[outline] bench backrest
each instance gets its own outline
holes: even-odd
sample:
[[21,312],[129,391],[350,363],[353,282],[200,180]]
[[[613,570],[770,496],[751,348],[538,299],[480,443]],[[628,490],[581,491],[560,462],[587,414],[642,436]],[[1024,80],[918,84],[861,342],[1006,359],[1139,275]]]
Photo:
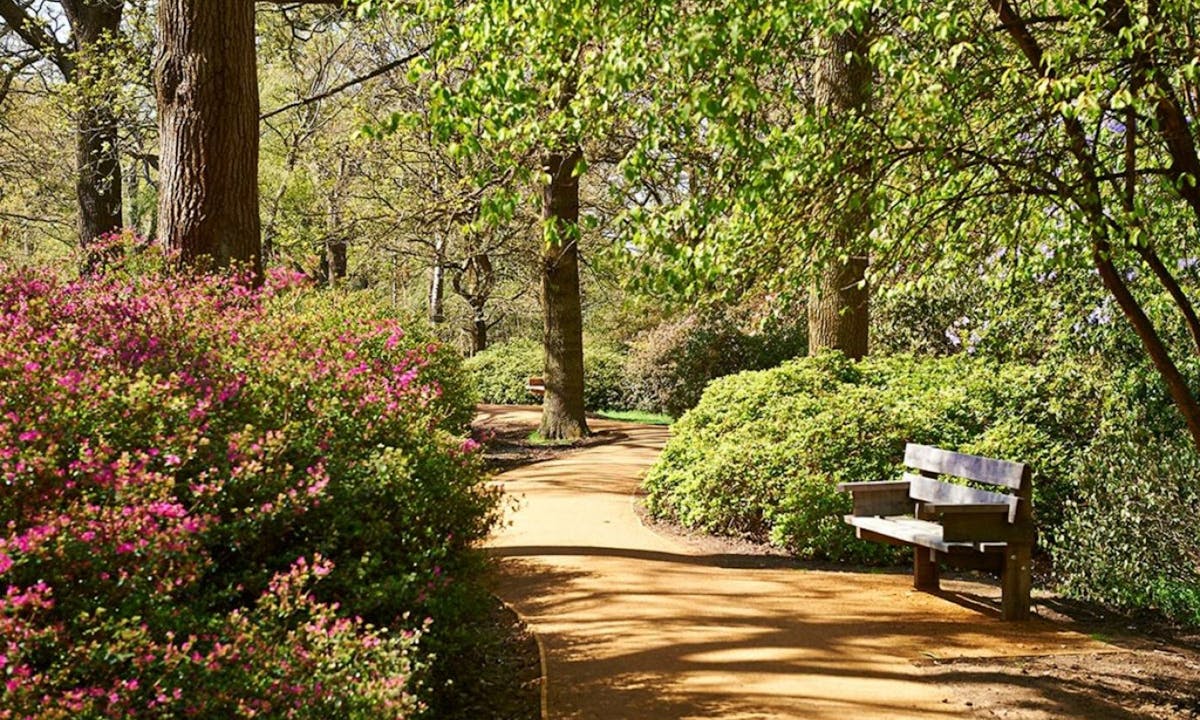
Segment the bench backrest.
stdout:
[[[905,473],[905,479],[910,481],[910,495],[913,499],[934,504],[979,504],[1002,503],[1009,505],[1009,522],[1016,523],[1031,518],[1031,487],[1029,470],[1026,464],[970,455],[919,444],[907,444],[905,455],[905,466],[916,470],[918,474]],[[986,485],[994,486],[996,490],[986,490],[944,482],[935,478],[941,475],[948,475]]]

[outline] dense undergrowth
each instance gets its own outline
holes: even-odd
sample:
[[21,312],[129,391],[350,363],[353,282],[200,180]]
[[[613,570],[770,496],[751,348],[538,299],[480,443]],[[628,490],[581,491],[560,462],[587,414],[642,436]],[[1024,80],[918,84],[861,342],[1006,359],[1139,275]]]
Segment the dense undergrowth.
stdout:
[[1117,380],[1069,363],[1034,365],[991,362],[962,355],[941,358],[877,357],[855,362],[832,354],[790,361],[772,370],[744,373],[712,382],[699,404],[676,423],[670,443],[646,479],[650,512],[690,528],[772,542],[803,558],[873,564],[897,563],[906,555],[889,546],[857,540],[841,518],[849,509],[849,496],[836,492],[836,483],[897,478],[907,441],[1029,463],[1033,471],[1035,513],[1043,548],[1053,557],[1057,583],[1066,593],[1130,609],[1152,607],[1176,619],[1200,623],[1200,495],[1195,482],[1200,460],[1173,422],[1169,407],[1151,416],[1131,409],[1154,407],[1151,377],[1134,377],[1114,392]]
[[0,582],[8,589],[0,600],[0,718],[198,717],[344,718],[415,717],[426,705],[437,705],[448,661],[468,638],[463,624],[480,600],[473,580],[482,562],[472,548],[496,519],[496,496],[484,489],[482,464],[472,442],[461,439],[474,402],[456,356],[368,305],[305,289],[298,278],[279,272],[258,290],[235,277],[191,278],[126,262],[99,277],[67,282],[45,269],[0,269]]
[[[808,345],[802,326],[773,324],[759,332],[751,333],[729,318],[716,313],[686,315],[662,322],[622,343],[585,342],[585,406],[590,410],[632,411],[677,417],[698,403],[709,381],[740,371],[772,367],[789,358],[804,354]],[[537,398],[526,391],[527,380],[544,372],[543,349],[531,340],[512,340],[495,345],[465,362],[473,384],[484,402],[500,404],[523,404],[537,402]]]
[[[529,404],[539,402],[538,398],[527,391],[528,379],[543,375],[544,359],[542,345],[528,340],[514,340],[496,345],[466,360],[464,364],[472,383],[482,402],[497,404]],[[588,411],[624,407],[621,388],[622,359],[615,350],[599,345],[595,346],[588,344],[585,356],[585,405]]]

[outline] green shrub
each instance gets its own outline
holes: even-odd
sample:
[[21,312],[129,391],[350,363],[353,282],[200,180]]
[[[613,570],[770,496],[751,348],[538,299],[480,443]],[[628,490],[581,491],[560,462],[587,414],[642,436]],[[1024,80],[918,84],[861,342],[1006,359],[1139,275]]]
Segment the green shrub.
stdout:
[[[1061,368],[1055,376],[1038,367],[993,364],[961,355],[937,360],[897,356],[852,362],[835,353],[792,361],[772,370],[740,374],[713,381],[699,404],[675,425],[672,440],[646,479],[650,512],[693,528],[769,541],[805,558],[870,563],[890,562],[899,556],[892,547],[858,541],[840,517],[849,510],[849,497],[836,491],[836,483],[896,478],[907,442],[923,443],[1030,463],[1034,473],[1035,507],[1040,523],[1059,524],[1062,498],[1070,495],[1072,461],[1089,443],[1099,405],[1086,383]],[[1065,376],[1076,382],[1070,403],[1055,399]]]
[[738,372],[773,367],[784,360],[806,353],[806,335],[800,325],[773,326],[764,332],[750,334],[728,317],[715,315],[691,315],[680,319],[667,321],[633,340],[625,367],[625,395],[631,408],[678,417],[698,403],[710,380]]
[[482,557],[475,547],[495,522],[498,496],[488,488],[476,444],[457,435],[472,407],[454,355],[357,296],[320,293],[289,272],[274,272],[261,289],[229,276],[187,277],[154,267],[152,247],[137,251],[146,269],[119,265],[115,248],[107,272],[65,283],[49,269],[0,270],[0,472],[7,480],[0,507],[0,579],[9,590],[0,601],[0,635],[6,684],[0,695],[0,717],[295,717],[299,718],[416,717],[425,695],[435,709],[445,688],[444,657],[464,652]]
[[1105,432],[1076,472],[1077,496],[1066,502],[1064,523],[1047,538],[1061,589],[1072,597],[1099,602],[1125,610],[1151,609],[1180,622],[1200,625],[1200,485],[1200,457],[1184,433],[1164,439],[1140,429],[1121,428]]
[[[481,402],[495,404],[531,404],[541,401],[526,390],[528,378],[543,375],[544,362],[542,345],[531,340],[514,340],[495,345],[465,361],[464,367]],[[585,342],[585,405],[590,410],[623,409],[622,380],[623,356],[614,349]]]

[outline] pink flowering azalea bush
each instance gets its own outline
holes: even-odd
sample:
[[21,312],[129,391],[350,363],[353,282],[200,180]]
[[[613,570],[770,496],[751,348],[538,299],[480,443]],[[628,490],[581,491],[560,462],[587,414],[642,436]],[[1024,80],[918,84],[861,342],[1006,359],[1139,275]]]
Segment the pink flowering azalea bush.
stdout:
[[236,277],[190,278],[161,270],[135,272],[119,263],[103,276],[67,282],[48,270],[0,268],[0,692],[0,718],[406,718],[420,712],[425,647],[443,623],[452,627],[479,559],[471,549],[495,521],[496,497],[484,488],[481,460],[461,436],[473,403],[455,356],[348,296],[322,295],[287,273],[276,273],[258,290]]

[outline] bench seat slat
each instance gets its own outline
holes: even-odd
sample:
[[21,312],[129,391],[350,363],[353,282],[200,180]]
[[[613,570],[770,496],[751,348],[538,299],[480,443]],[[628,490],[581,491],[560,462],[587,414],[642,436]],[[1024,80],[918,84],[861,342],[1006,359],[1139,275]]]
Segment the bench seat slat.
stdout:
[[942,504],[928,503],[924,506],[927,510],[937,513],[985,514],[1002,512],[1007,514],[1010,508],[1010,503],[988,503],[970,504],[948,503]]
[[879,535],[894,538],[903,542],[948,553],[965,550],[974,550],[983,552],[1002,550],[1007,544],[1003,542],[991,541],[984,542],[948,541],[943,540],[943,528],[940,524],[907,516],[894,516],[884,517],[847,515],[844,519],[848,524],[865,531]]
[[907,444],[905,456],[905,465],[911,468],[939,475],[950,475],[988,484],[1003,486],[1016,490],[1021,488],[1026,466],[1020,463],[958,453],[920,444]]

